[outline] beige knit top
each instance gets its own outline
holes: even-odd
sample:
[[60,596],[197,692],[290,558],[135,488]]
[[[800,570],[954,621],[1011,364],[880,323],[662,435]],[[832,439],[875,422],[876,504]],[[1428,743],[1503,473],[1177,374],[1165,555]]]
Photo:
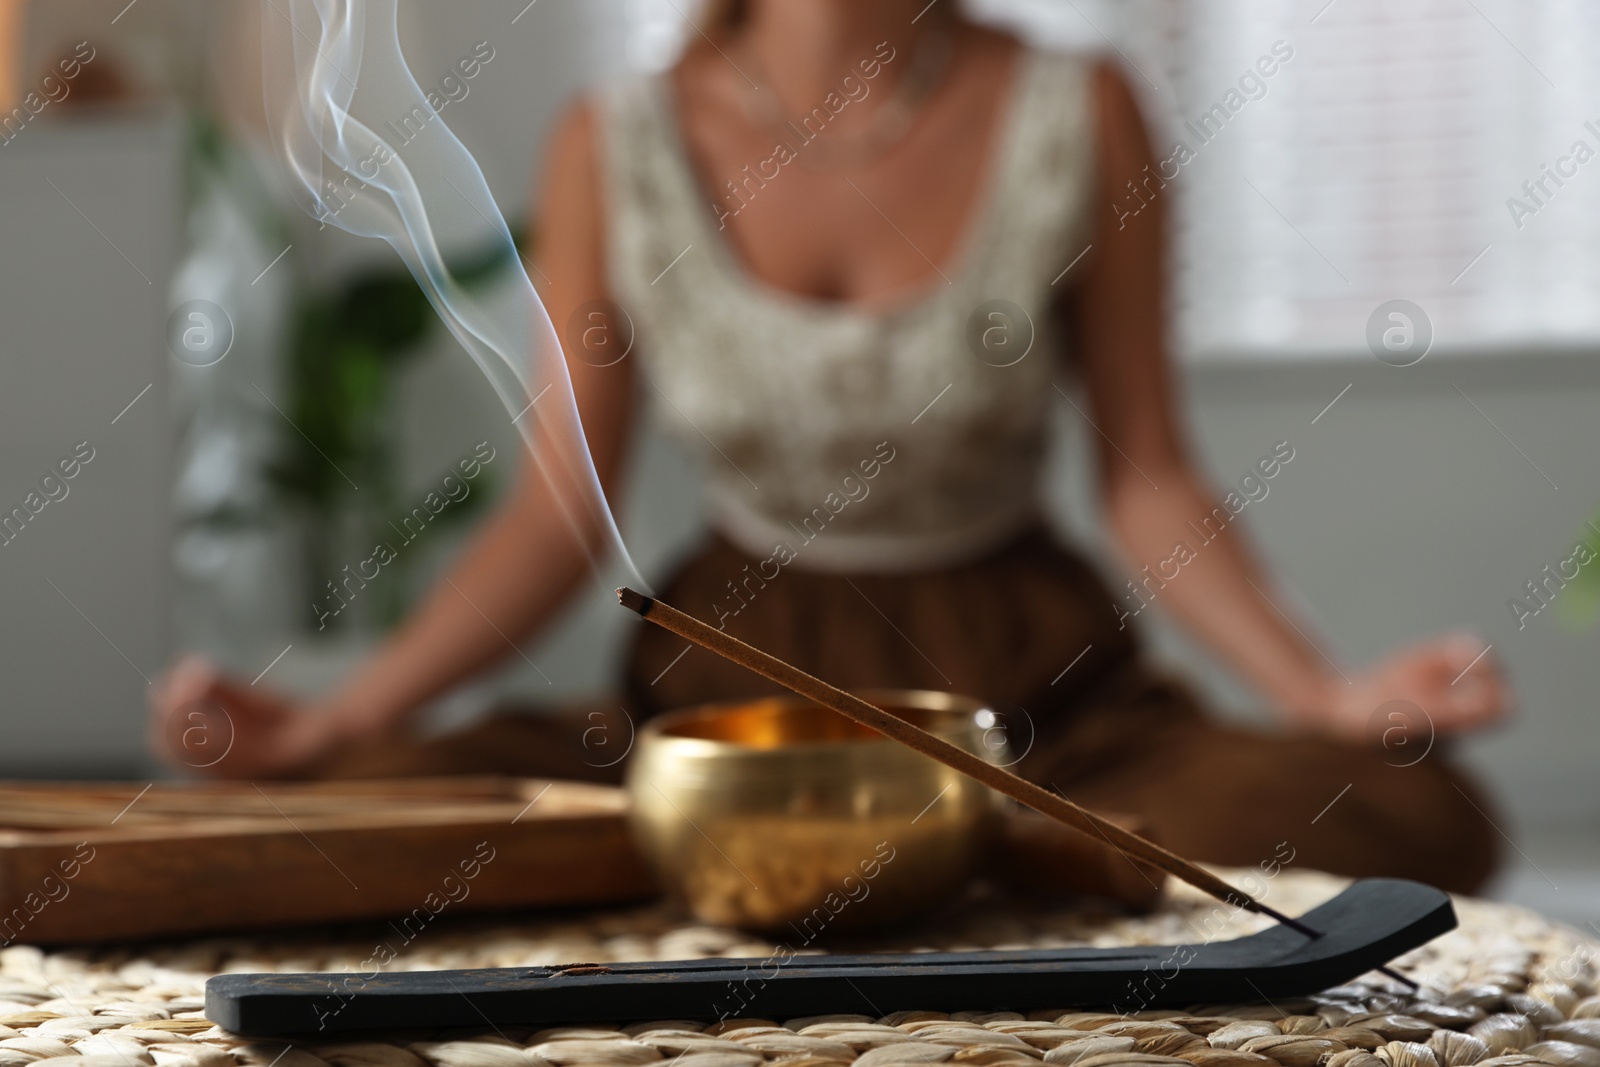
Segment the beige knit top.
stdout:
[[750,553],[813,569],[876,571],[941,567],[971,559],[1011,536],[1035,518],[1058,352],[1048,313],[1062,274],[1086,248],[1093,174],[1088,61],[1065,55],[1028,51],[1016,76],[987,186],[953,263],[920,294],[885,311],[808,298],[769,287],[744,270],[718,226],[710,194],[701,188],[681,138],[669,82],[660,77],[630,81],[605,92],[600,107],[609,214],[608,269],[612,294],[632,319],[652,401],[688,445],[704,454],[712,522],[737,545]]

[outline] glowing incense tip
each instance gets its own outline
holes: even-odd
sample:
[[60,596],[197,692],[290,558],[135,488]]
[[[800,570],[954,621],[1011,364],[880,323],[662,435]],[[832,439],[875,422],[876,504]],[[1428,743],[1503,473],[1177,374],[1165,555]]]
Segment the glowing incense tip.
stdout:
[[616,591],[619,603],[642,616],[647,614],[654,603],[653,599],[627,587],[620,587]]

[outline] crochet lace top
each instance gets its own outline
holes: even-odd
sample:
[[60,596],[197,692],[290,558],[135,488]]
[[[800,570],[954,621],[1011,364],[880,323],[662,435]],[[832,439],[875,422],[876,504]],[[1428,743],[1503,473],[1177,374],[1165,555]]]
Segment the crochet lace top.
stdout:
[[1088,62],[1081,58],[1029,50],[1017,70],[983,191],[952,264],[921,293],[884,311],[795,295],[765,284],[746,271],[719,229],[711,197],[700,185],[678,127],[670,83],[662,76],[620,83],[601,97],[602,158],[608,185],[608,279],[614,298],[630,316],[651,399],[682,439],[704,456],[712,521],[736,545],[753,554],[811,569],[877,571],[942,567],[976,557],[1034,521],[1059,349],[1049,312],[1065,272],[1087,248],[1093,169]]

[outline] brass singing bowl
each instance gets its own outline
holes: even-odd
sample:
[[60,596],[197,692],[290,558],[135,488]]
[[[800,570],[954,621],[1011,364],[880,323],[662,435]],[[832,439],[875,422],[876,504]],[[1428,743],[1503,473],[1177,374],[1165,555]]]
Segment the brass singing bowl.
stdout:
[[[784,933],[788,941],[904,920],[935,906],[971,877],[1000,798],[988,788],[829,709],[796,697],[708,705],[659,717],[641,728],[627,772],[633,834],[665,886],[705,922]],[[1000,758],[1005,747],[993,714],[977,700],[933,691],[887,690],[858,693],[863,699],[987,759]]]

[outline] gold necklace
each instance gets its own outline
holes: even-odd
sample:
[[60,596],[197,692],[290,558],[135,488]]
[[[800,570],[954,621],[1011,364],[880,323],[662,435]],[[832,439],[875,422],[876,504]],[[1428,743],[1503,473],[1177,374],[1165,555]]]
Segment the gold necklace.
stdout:
[[[920,111],[949,68],[954,49],[954,36],[945,19],[940,19],[921,34],[914,46],[907,70],[893,90],[890,98],[870,117],[868,129],[846,136],[835,132],[822,136],[838,113],[821,103],[797,123],[784,116],[780,99],[757,52],[747,48],[745,58],[756,86],[742,97],[746,117],[790,145],[801,164],[815,168],[863,166],[879,158],[906,136]],[[828,117],[825,123],[815,121],[818,110]]]

